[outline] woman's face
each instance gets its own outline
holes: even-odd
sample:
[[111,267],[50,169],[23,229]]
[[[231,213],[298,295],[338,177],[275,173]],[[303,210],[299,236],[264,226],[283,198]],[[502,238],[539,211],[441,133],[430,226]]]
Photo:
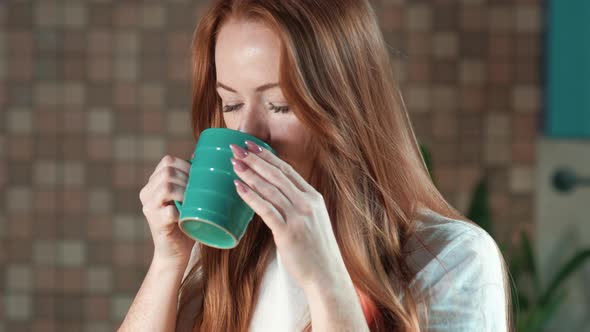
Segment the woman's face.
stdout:
[[216,41],[215,56],[217,83],[217,91],[222,101],[223,117],[228,128],[248,133],[266,142],[276,150],[279,157],[291,165],[300,175],[309,180],[312,158],[303,151],[307,131],[287,103],[278,84],[279,72],[280,40],[276,34],[261,23],[241,21],[228,21],[220,30]]

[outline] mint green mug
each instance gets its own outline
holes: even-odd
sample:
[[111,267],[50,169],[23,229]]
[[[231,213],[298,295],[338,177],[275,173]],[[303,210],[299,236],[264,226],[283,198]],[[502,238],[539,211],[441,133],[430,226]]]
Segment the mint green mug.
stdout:
[[229,249],[238,245],[254,215],[254,211],[243,201],[236,191],[233,179],[239,179],[234,170],[230,159],[234,155],[229,145],[234,144],[247,149],[246,140],[252,141],[276,155],[276,151],[265,142],[249,134],[228,128],[209,128],[202,131],[197,142],[192,159],[187,160],[191,165],[183,202],[174,201],[179,213],[179,226],[186,235],[206,245],[221,249]]

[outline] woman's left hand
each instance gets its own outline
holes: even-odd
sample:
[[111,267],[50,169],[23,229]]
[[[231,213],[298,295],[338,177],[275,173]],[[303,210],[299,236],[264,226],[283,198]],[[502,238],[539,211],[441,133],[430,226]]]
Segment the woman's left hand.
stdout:
[[243,180],[234,180],[240,197],[259,215],[271,230],[282,261],[287,271],[303,289],[314,288],[337,284],[344,276],[349,277],[336,241],[323,197],[294,170],[291,166],[268,150],[260,147],[253,142],[247,140],[248,151],[232,143],[230,146],[235,155],[231,160],[237,175]]

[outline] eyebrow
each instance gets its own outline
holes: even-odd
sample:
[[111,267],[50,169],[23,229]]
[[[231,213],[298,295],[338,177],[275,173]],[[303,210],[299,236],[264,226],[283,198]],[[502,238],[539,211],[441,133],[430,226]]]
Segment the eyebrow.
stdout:
[[[264,84],[256,88],[255,91],[258,92],[269,89],[274,87],[279,86],[279,83],[266,83],[268,84]],[[220,82],[217,82],[216,88],[220,88],[220,87],[231,92],[236,93],[238,92],[234,89]]]

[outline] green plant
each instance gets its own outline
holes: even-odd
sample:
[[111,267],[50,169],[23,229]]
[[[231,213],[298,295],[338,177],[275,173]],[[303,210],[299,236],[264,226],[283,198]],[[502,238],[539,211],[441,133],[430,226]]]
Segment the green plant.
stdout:
[[[520,243],[516,246],[508,246],[495,239],[503,253],[504,257],[508,257],[508,266],[512,281],[510,285],[513,304],[512,308],[515,319],[517,331],[524,332],[543,331],[547,324],[552,319],[565,298],[566,294],[562,287],[568,278],[581,268],[590,258],[590,248],[583,249],[573,254],[551,279],[547,286],[543,287],[540,282],[540,277],[531,243],[527,234],[523,230],[520,234]],[[487,179],[484,174],[475,186],[473,192],[466,216],[476,223],[494,237],[493,227],[489,202],[489,193]],[[432,174],[432,158],[426,147],[419,145],[430,174]]]

